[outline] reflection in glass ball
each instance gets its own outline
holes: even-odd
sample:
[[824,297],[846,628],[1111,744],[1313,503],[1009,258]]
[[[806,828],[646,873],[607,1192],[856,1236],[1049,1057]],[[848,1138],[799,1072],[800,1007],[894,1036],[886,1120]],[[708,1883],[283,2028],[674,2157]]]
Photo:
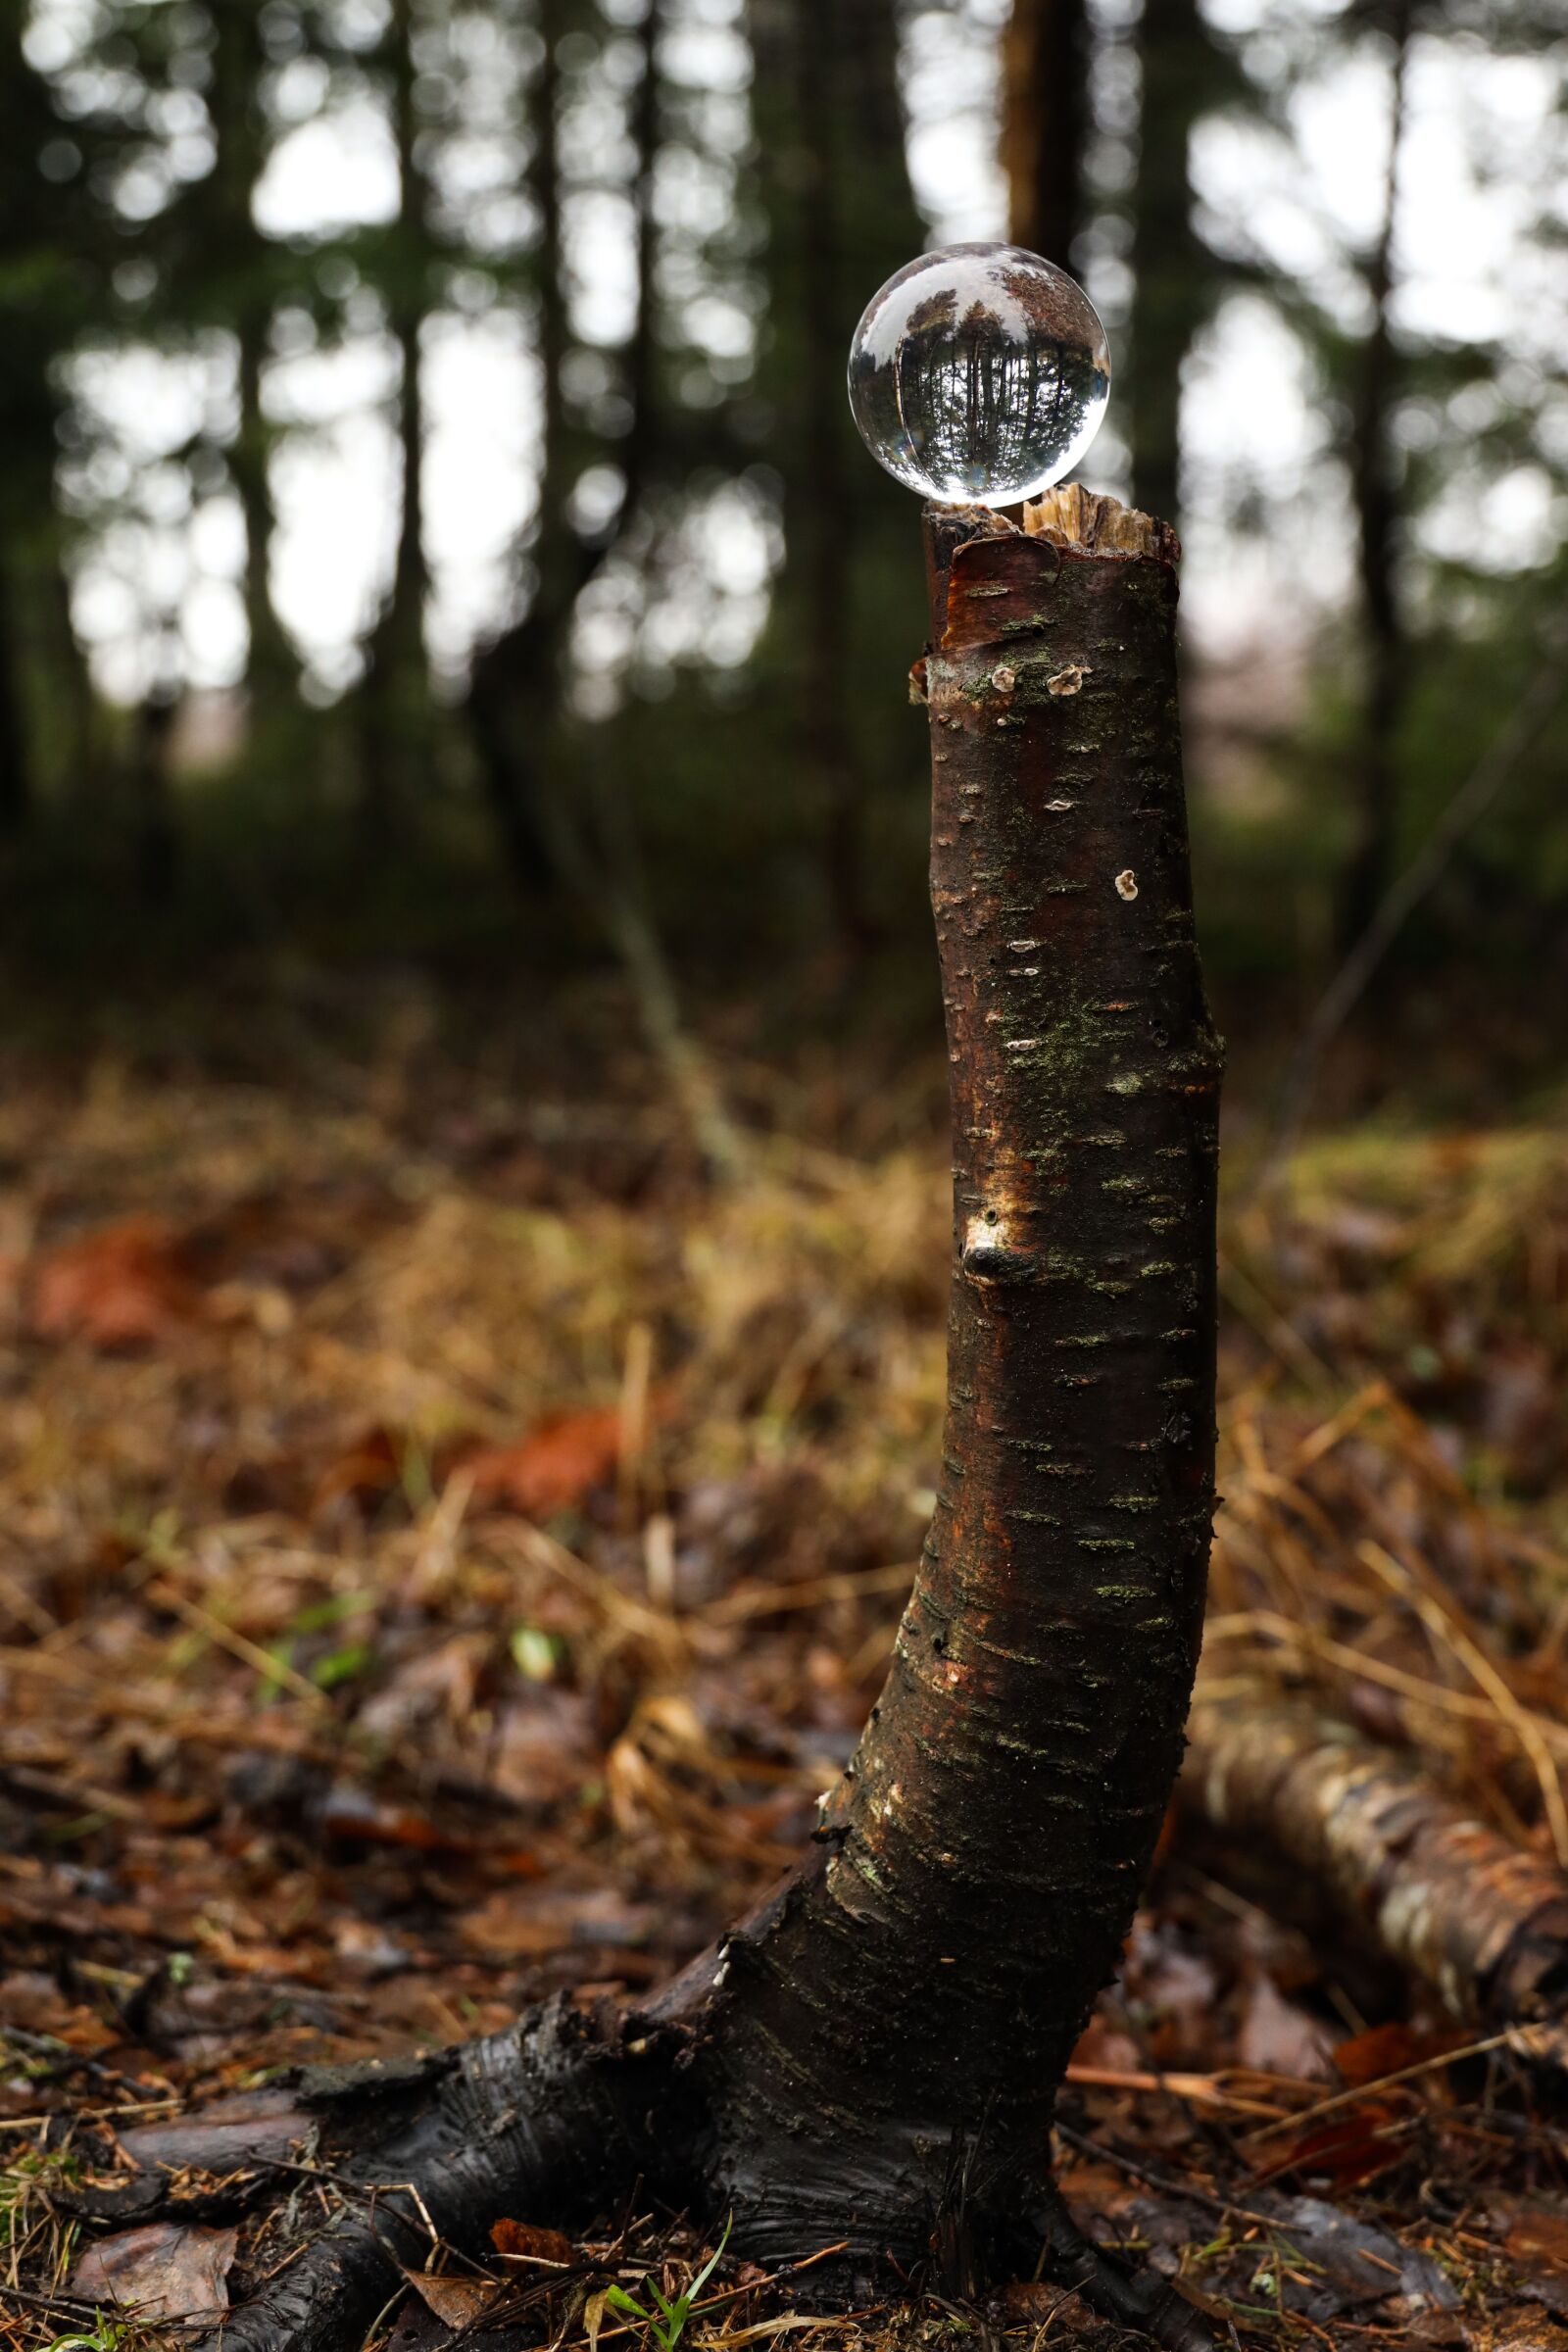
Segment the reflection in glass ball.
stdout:
[[922,257],[896,273],[869,303],[853,338],[849,367],[849,398],[858,427],[876,461],[906,487],[940,503],[1003,506],[1035,496],[1067,473],[1088,449],[1106,407],[1110,380],[1108,348],[1100,320],[1082,290],[1063,270],[1021,248],[1001,244],[960,244]]

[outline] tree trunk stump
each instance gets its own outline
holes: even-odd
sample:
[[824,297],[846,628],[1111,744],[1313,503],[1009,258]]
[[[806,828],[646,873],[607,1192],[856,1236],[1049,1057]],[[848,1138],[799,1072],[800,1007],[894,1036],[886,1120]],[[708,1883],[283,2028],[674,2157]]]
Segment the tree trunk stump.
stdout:
[[954,1095],[954,1208],[948,1419],[939,1505],[883,1692],[805,1858],[771,1898],[645,2008],[583,2011],[564,2001],[442,2062],[433,2082],[395,2089],[380,2129],[354,2084],[330,2089],[325,2133],[359,2143],[338,2178],[365,2192],[264,2296],[227,2321],[225,2352],[348,2346],[429,2244],[424,2223],[471,2246],[503,2211],[538,2220],[589,2213],[643,2180],[647,2192],[733,2230],[733,2251],[777,2267],[839,2247],[801,2281],[815,2302],[846,2304],[938,2278],[958,2291],[1041,2260],[1110,2313],[1187,2348],[1209,2340],[1200,2320],[1163,2283],[1125,2275],[1080,2237],[1051,2187],[1053,2105],[1074,2042],[1117,1962],[1177,1774],[1200,1637],[1213,1496],[1217,1045],[1206,1014],[1194,937],[1176,695],[1176,542],[1166,527],[1078,490],[1038,501],[1020,528],[987,513],[927,514],[933,643],[914,679],[930,709],[933,772],[932,882]]

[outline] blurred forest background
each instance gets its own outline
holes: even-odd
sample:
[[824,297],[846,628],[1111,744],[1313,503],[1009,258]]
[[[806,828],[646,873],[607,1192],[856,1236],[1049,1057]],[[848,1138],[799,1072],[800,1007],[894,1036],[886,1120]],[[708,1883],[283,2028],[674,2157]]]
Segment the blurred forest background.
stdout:
[[[1081,274],[1111,337],[1111,410],[1082,474],[1176,521],[1183,535],[1184,692],[1200,937],[1230,1061],[1220,1259],[1221,1515],[1183,1814],[1071,2076],[1066,2191],[1287,2342],[1568,2349],[1565,2145],[1535,2104],[1567,2073],[1568,1669],[1568,29],[1560,0],[0,0],[0,2334],[41,2352],[103,2296],[68,2204],[88,2094],[155,2158],[171,2111],[302,2059],[397,2052],[498,2025],[553,1986],[657,1984],[799,1853],[880,1685],[941,1459],[949,1210],[946,1063],[926,884],[927,742],[905,679],[926,630],[917,510],[855,438],[843,370],[861,306],[922,245],[1012,234]],[[1346,1749],[1403,1828],[1350,1850],[1334,1826]],[[251,2214],[226,2241],[235,2297],[287,2252]],[[1296,2131],[1256,2167],[1231,2134]]]
[[0,884],[13,1038],[72,1005],[99,1028],[173,986],[188,1026],[324,968],[523,1013],[603,980],[667,1048],[681,997],[718,1043],[774,1054],[844,1023],[906,1049],[937,1023],[924,891],[925,752],[903,679],[923,635],[917,511],[855,441],[842,387],[847,341],[864,300],[923,244],[1008,234],[1073,267],[1105,318],[1116,367],[1110,416],[1083,475],[1177,521],[1185,540],[1190,758],[1203,936],[1222,1020],[1270,1078],[1341,955],[1467,785],[1432,880],[1370,996],[1379,1032],[1403,1040],[1398,1082],[1471,1101],[1540,1076],[1548,994],[1568,986],[1568,723],[1554,702],[1568,510],[1568,224],[1562,18],[1549,0],[5,0],[0,164]]

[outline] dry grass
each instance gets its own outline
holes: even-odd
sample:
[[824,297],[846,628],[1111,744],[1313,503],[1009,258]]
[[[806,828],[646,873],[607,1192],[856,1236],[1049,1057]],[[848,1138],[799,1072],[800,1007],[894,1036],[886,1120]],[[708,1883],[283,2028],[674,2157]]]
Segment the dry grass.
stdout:
[[[407,1081],[297,1100],[197,1080],[152,1085],[106,1064],[84,1083],[16,1093],[0,1122],[0,1917],[8,1944],[0,2015],[15,2032],[0,2102],[12,2117],[137,2106],[246,2084],[286,2060],[433,2042],[495,2024],[556,1983],[648,1984],[667,1972],[797,1849],[878,1685],[940,1453],[948,1204],[937,1138],[858,1159],[774,1139],[747,1186],[715,1196],[691,1183],[657,1114],[422,1115]],[[1568,1857],[1563,1792],[1568,1463],[1558,1403],[1568,1348],[1568,1158],[1562,1120],[1481,1137],[1347,1136],[1302,1153],[1282,1196],[1226,1228],[1222,1491],[1205,1678],[1316,1689],[1380,1736],[1407,1743],[1511,1838]],[[66,2275],[70,2251],[29,2125],[5,2194],[14,2278]],[[1269,2113],[1300,2107],[1301,2084],[1217,2052],[1210,2037],[1187,2077]],[[714,2343],[777,2328],[737,2305]],[[1123,2050],[1098,2074],[1124,2082],[1143,2061]],[[24,2312],[17,2343],[47,2340]]]

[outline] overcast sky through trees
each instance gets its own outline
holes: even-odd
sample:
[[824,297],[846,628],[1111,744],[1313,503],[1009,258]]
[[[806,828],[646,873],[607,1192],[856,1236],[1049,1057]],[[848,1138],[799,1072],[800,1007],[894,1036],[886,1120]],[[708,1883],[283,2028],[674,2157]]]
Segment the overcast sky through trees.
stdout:
[[[84,528],[73,608],[103,688],[130,701],[161,662],[196,685],[228,685],[244,672],[243,530],[236,496],[222,480],[193,491],[176,454],[205,430],[220,443],[233,395],[232,357],[217,331],[178,353],[122,341],[81,353],[70,379],[92,435],[65,464],[64,491]],[[1495,341],[1509,350],[1520,401],[1536,395],[1565,331],[1559,254],[1531,238],[1553,155],[1554,74],[1542,60],[1490,54],[1461,33],[1414,42],[1396,210],[1395,326],[1426,338]],[[505,618],[515,545],[533,511],[539,405],[524,307],[491,299],[482,257],[525,244],[532,227],[482,56],[463,89],[461,133],[442,146],[440,200],[461,213],[476,267],[422,330],[430,645],[440,667],[458,675],[474,642]],[[1235,645],[1265,624],[1289,634],[1350,592],[1351,537],[1346,490],[1301,347],[1262,292],[1228,295],[1193,359],[1185,403],[1189,621],[1211,646]],[[274,600],[321,699],[350,685],[393,559],[397,520],[396,353],[373,294],[348,295],[346,342],[319,348],[306,313],[281,311],[266,383],[278,525],[273,555]],[[1374,239],[1387,171],[1390,78],[1378,57],[1330,49],[1291,102],[1292,142],[1262,124],[1213,117],[1199,124],[1193,164],[1205,236],[1214,249],[1287,272],[1345,329],[1356,331],[1365,295],[1345,256]],[[586,708],[606,702],[634,640],[644,658],[740,662],[763,622],[778,533],[761,476],[719,484],[692,509],[678,583],[658,612],[630,612],[612,582],[581,617],[577,643]],[[996,160],[997,36],[1007,0],[913,12],[904,43],[911,173],[932,243],[1004,234],[1004,187]],[[394,217],[399,187],[391,130],[371,83],[326,98],[323,70],[305,57],[276,77],[274,145],[255,204],[268,235],[299,242]],[[567,148],[571,327],[586,354],[623,342],[636,299],[632,213],[615,172],[626,85],[613,41],[581,79]],[[676,242],[732,200],[753,134],[741,0],[675,0],[662,64],[666,80],[703,96],[703,149],[670,140],[657,178],[660,229]],[[1541,563],[1564,534],[1563,498],[1544,466],[1525,462],[1490,479],[1479,504],[1461,469],[1419,524],[1427,551],[1505,567]],[[687,288],[682,322],[709,368],[693,404],[748,376],[756,331],[744,282]],[[1099,190],[1112,199],[1136,133],[1136,69],[1113,37],[1135,0],[1101,0]],[[1248,63],[1260,79],[1287,71],[1293,34],[1341,13],[1324,0],[1207,0],[1211,24],[1248,39]],[[89,0],[35,0],[28,56],[64,91],[91,12]],[[1116,359],[1130,284],[1112,220],[1085,258]],[[168,170],[196,180],[211,165],[203,109],[195,97],[163,125]],[[1113,384],[1109,422],[1080,471],[1092,485],[1125,488]],[[1510,388],[1507,368],[1469,389],[1479,431]],[[126,213],[157,210],[166,188],[127,173],[119,198]],[[613,475],[578,485],[584,512],[616,497]],[[1267,516],[1267,532],[1235,527],[1248,511]],[[368,42],[379,26],[372,0],[361,0]],[[1554,426],[1568,466],[1568,401]],[[635,24],[636,0],[604,13]]]

